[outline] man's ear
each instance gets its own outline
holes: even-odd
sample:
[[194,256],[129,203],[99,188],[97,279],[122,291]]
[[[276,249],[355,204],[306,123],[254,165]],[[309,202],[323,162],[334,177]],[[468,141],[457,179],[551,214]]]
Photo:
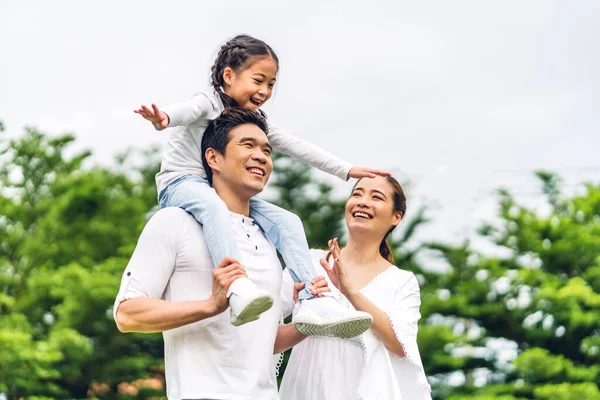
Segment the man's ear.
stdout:
[[220,171],[219,166],[219,159],[220,154],[213,148],[208,148],[205,152],[206,161],[210,168],[214,171]]
[[223,79],[224,83],[230,86],[232,84],[235,73],[232,68],[228,67],[226,67],[223,71]]

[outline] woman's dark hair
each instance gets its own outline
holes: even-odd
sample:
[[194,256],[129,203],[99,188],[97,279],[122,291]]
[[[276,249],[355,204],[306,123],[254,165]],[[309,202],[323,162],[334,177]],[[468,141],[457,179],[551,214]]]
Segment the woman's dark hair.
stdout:
[[[401,212],[403,218],[406,211],[406,197],[400,184],[395,178],[390,176],[385,178],[391,185],[393,189],[393,212]],[[388,237],[392,231],[397,227],[393,225],[388,231],[384,237],[379,247],[379,251],[382,257],[386,259],[388,262],[393,263],[393,255],[388,243]],[[360,180],[354,185],[353,190],[354,190],[360,181]]]
[[261,40],[252,37],[248,35],[238,35],[228,41],[222,45],[211,69],[211,84],[220,96],[225,108],[238,106],[235,100],[224,92],[222,89],[224,87],[223,72],[227,67],[232,68],[237,74],[249,66],[256,58],[267,57],[271,57],[279,67],[279,61],[277,56],[271,47]]
[[230,131],[235,127],[246,124],[254,124],[267,134],[268,130],[267,124],[264,118],[258,113],[254,111],[245,109],[238,107],[233,107],[225,109],[215,120],[210,122],[203,135],[201,142],[201,154],[202,162],[209,182],[212,186],[212,170],[208,164],[205,156],[207,148],[212,148],[220,154],[225,155],[225,151],[230,139]]

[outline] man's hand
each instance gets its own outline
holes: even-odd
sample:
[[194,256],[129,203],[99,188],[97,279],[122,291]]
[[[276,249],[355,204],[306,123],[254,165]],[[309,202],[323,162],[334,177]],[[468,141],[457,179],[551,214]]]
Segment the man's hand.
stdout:
[[378,175],[386,177],[391,175],[390,173],[385,171],[364,167],[352,167],[348,173],[347,179],[354,178],[358,179],[366,177],[370,178],[374,178]]
[[217,267],[213,271],[213,282],[212,295],[209,299],[214,307],[215,315],[225,311],[229,304],[228,303],[227,293],[230,285],[237,279],[243,277],[247,277],[246,271],[244,269],[239,263],[238,261],[230,257],[224,257]]
[[170,121],[168,115],[162,111],[160,111],[156,105],[152,103],[152,110],[143,104],[140,109],[134,110],[134,113],[138,113],[144,118],[152,123],[155,129],[159,131],[167,128]]

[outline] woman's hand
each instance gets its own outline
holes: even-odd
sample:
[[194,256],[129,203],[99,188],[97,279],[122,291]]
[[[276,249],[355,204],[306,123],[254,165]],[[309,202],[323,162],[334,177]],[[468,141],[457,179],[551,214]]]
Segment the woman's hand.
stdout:
[[[328,285],[327,279],[323,276],[316,276],[311,282],[312,286],[308,289],[313,295],[317,295],[318,297],[322,297],[323,293],[331,291]],[[305,286],[304,282],[294,283],[294,290],[293,297],[294,303],[298,303],[298,294]]]
[[330,250],[329,253],[334,258],[333,266],[330,265],[326,258],[322,258],[320,261],[322,266],[328,274],[329,278],[342,294],[348,298],[351,294],[355,292],[355,289],[348,274],[340,260],[340,250],[338,240],[336,237],[335,239],[329,240],[328,245]]
[[134,110],[134,112],[140,114],[144,118],[152,123],[155,129],[159,131],[164,129],[168,127],[169,122],[169,116],[164,112],[159,110],[155,104],[151,104],[152,110],[143,104],[140,109]]

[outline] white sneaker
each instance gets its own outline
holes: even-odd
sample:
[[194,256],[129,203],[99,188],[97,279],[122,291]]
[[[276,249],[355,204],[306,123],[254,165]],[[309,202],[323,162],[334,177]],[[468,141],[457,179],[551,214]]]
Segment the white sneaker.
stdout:
[[230,310],[230,321],[233,326],[238,326],[258,319],[262,313],[270,309],[273,304],[273,299],[266,290],[259,289],[249,278],[238,278],[230,286],[228,293]]
[[372,316],[365,312],[357,311],[348,309],[341,305],[338,300],[333,297],[327,295],[323,297],[317,297],[301,301],[297,303],[294,309],[292,320],[294,326],[301,334],[312,336],[330,336],[342,338],[349,338],[361,335],[371,327],[373,320]]

